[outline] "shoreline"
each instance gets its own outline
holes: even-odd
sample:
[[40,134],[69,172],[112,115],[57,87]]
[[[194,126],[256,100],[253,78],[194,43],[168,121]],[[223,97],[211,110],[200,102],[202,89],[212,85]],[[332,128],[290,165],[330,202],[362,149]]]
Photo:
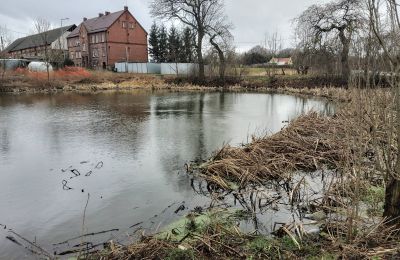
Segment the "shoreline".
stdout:
[[330,101],[349,102],[351,99],[348,94],[348,90],[344,88],[327,86],[307,87],[291,88],[293,87],[268,87],[250,88],[239,85],[235,85],[224,87],[206,86],[186,84],[180,85],[161,82],[155,84],[151,81],[148,81],[147,86],[146,83],[138,85],[131,82],[124,82],[121,84],[116,84],[108,82],[87,84],[67,84],[60,86],[32,87],[4,87],[0,86],[0,95],[43,94],[72,93],[86,93],[117,92],[126,92],[139,90],[148,91],[162,91],[185,92],[232,92],[278,94],[293,95],[306,98],[314,97],[319,98],[324,98]]

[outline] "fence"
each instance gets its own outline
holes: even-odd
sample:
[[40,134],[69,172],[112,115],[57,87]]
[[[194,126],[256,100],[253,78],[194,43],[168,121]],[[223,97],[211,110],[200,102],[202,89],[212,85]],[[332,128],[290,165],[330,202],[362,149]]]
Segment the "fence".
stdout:
[[198,64],[194,63],[131,63],[121,62],[115,64],[116,71],[122,73],[126,73],[126,72],[130,73],[149,74],[174,75],[197,75],[199,68]]

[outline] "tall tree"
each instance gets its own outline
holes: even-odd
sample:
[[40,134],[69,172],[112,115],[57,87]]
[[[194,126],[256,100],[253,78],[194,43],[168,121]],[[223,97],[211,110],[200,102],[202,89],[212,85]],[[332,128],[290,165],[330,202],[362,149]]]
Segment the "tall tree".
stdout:
[[170,29],[168,37],[168,62],[172,62],[177,63],[175,62],[180,62],[180,54],[179,56],[182,47],[181,46],[181,42],[180,37],[177,30],[173,25]]
[[216,51],[218,55],[219,61],[219,75],[221,79],[225,79],[226,63],[226,53],[229,51],[233,37],[230,32],[231,26],[232,25],[224,23],[222,23],[216,24],[214,28],[208,32],[208,33],[210,37],[210,43],[214,48]]
[[159,29],[156,23],[153,23],[153,24],[150,31],[149,40],[150,49],[149,47],[149,53],[152,58],[154,62],[160,62],[160,57],[159,38]]
[[314,43],[320,43],[324,40],[326,43],[333,42],[338,38],[339,38],[342,47],[341,52],[341,70],[343,79],[348,81],[350,76],[350,70],[349,57],[351,42],[355,31],[359,28],[363,18],[361,10],[362,0],[337,0],[324,5],[314,5],[310,7],[297,18],[297,31],[306,32],[307,36],[303,38]]
[[203,41],[208,31],[221,21],[225,20],[223,0],[152,0],[150,7],[152,16],[157,18],[169,20],[174,19],[179,21],[196,31],[196,46],[197,58],[199,65],[199,77],[204,79],[205,73],[205,66],[203,56]]
[[168,37],[166,29],[164,25],[163,24],[159,30],[159,62],[165,62],[167,61],[168,51]]
[[185,27],[185,29],[183,30],[181,38],[182,42],[181,61],[184,62],[191,63],[195,61],[194,56],[195,39],[195,35],[194,35],[189,27]]
[[4,78],[6,71],[6,59],[5,61],[6,56],[7,56],[5,51],[8,46],[11,42],[11,37],[6,27],[0,26],[0,59],[2,59],[2,62],[0,63],[1,71],[1,79],[5,79]]

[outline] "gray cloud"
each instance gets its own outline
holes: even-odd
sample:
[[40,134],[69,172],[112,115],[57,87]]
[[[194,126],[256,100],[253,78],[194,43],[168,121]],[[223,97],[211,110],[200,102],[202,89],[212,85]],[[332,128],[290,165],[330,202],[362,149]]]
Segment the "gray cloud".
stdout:
[[[302,12],[309,5],[322,2],[327,2],[328,0],[232,0],[226,0],[226,12],[234,27],[235,44],[239,50],[245,50],[264,41],[265,35],[271,34],[276,31],[282,39],[283,48],[293,45],[293,30],[291,27],[291,20]],[[52,22],[53,26],[59,26],[61,18],[67,17],[71,19],[63,24],[70,23],[79,24],[83,17],[95,17],[99,12],[110,11],[117,11],[122,9],[127,0],[43,0],[16,0],[12,1],[2,0],[0,12],[0,25],[5,26],[12,31],[14,37],[20,37],[25,35],[19,33],[28,33],[32,31],[33,27],[33,20],[38,17],[42,17]],[[153,20],[149,13],[148,4],[151,0],[128,0],[128,5],[130,10],[143,26],[148,30],[151,25]]]

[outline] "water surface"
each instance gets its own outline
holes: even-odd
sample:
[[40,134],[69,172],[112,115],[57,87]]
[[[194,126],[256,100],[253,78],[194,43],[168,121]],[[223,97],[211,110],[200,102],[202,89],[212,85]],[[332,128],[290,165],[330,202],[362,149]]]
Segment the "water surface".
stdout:
[[[207,205],[207,200],[193,192],[183,166],[185,162],[208,157],[217,149],[227,143],[235,145],[248,141],[251,135],[277,132],[287,124],[283,121],[291,120],[311,109],[332,114],[333,106],[321,100],[274,94],[238,93],[181,93],[136,91],[127,93],[109,92],[94,94],[67,93],[50,95],[0,95],[0,224],[8,226],[0,232],[0,259],[34,258],[31,254],[6,238],[9,227],[26,238],[39,244],[52,253],[61,251],[72,244],[57,246],[52,245],[80,235],[82,231],[82,217],[89,193],[90,197],[86,212],[84,231],[88,233],[115,229],[119,230],[92,237],[92,241],[100,243],[108,239],[123,240],[138,227],[145,227],[154,231],[197,206]],[[176,210],[183,203],[186,209],[175,214]]]

